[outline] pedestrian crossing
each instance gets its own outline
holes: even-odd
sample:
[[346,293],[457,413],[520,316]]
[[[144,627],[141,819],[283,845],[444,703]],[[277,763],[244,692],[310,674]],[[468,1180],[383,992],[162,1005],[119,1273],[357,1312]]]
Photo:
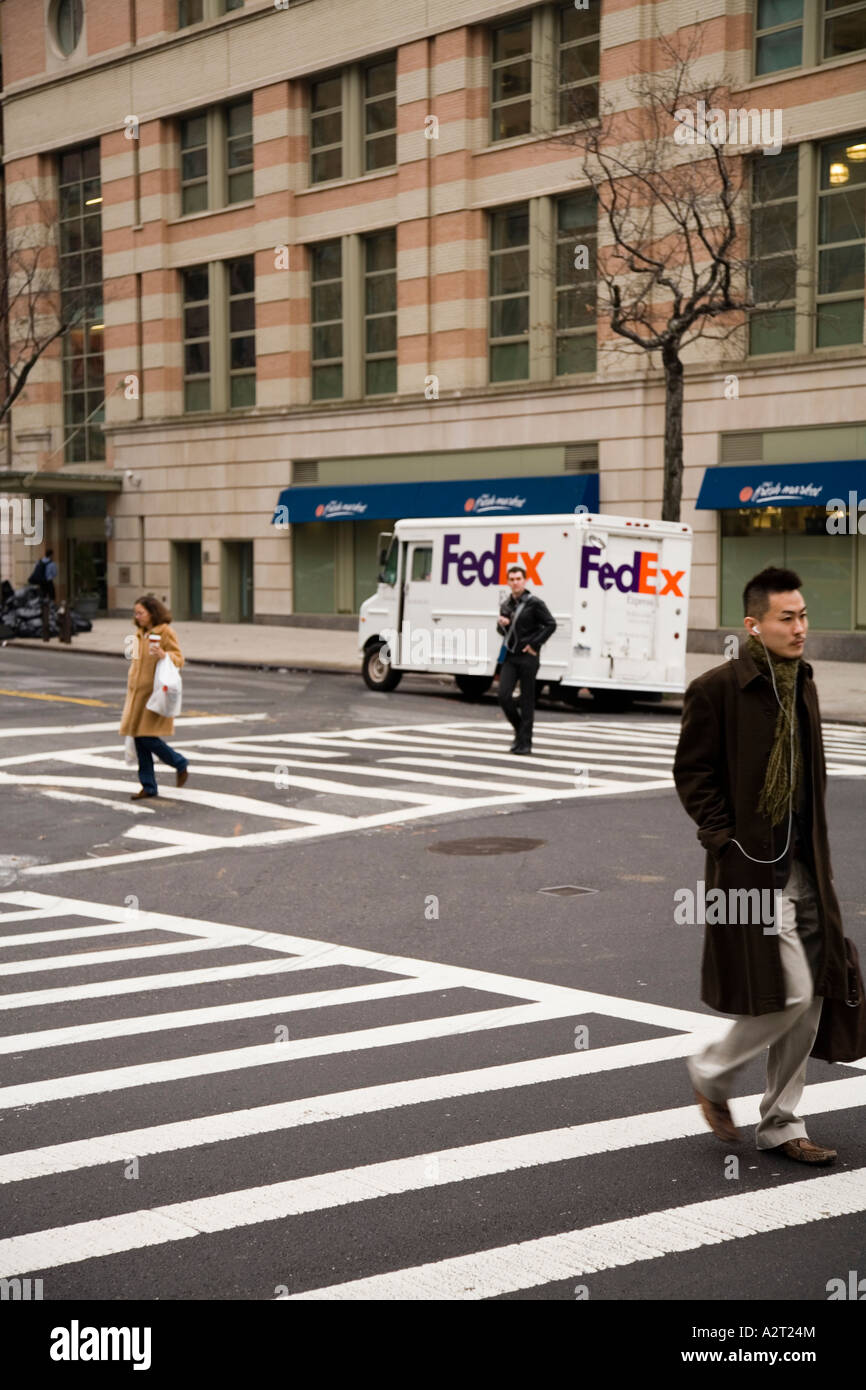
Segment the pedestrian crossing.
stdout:
[[[243,1296],[265,1299],[474,1299],[497,1297],[728,1241],[743,1241],[866,1211],[866,1168],[777,1177],[767,1172],[718,1196],[719,1148],[688,1096],[682,1060],[728,1026],[713,1015],[296,935],[170,914],[27,891],[0,893],[0,1051],[6,1083],[0,1091],[0,1279],[41,1276],[47,1298],[230,1297],[239,1262],[251,1281]],[[593,1221],[578,1178],[591,1159],[664,1145],[664,1165],[704,1190],[695,1199],[656,1207],[643,1195],[640,1164],[615,1216]],[[866,1057],[854,1066],[822,1068],[804,1095],[803,1113],[843,1115],[866,1103]],[[507,1229],[523,1237],[499,1242],[479,1233],[476,1212],[487,1201],[499,1213],[499,1183],[510,1183]],[[640,1110],[640,1077],[669,1071],[673,1105]],[[551,1230],[543,1195],[571,1174],[570,1195]],[[738,1124],[755,1124],[760,1097],[754,1093],[732,1103]],[[550,1122],[527,1127],[528,1111]]]
[[[673,787],[672,767],[680,723],[660,717],[650,722],[579,718],[536,722],[532,758],[516,758],[508,752],[512,734],[503,720],[459,720],[299,732],[269,732],[263,721],[223,737],[196,726],[215,721],[192,718],[173,742],[190,760],[193,772],[186,788],[175,789],[171,770],[159,765],[159,802],[130,804],[129,794],[136,781],[115,739],[0,758],[0,784],[84,806],[112,807],[126,823],[109,846],[110,852],[31,866],[27,876],[86,871],[115,865],[282,844],[477,809],[517,807],[542,802],[628,795]],[[827,723],[825,733],[829,776],[866,776],[866,728]],[[265,716],[247,715],[247,721],[261,721]]]

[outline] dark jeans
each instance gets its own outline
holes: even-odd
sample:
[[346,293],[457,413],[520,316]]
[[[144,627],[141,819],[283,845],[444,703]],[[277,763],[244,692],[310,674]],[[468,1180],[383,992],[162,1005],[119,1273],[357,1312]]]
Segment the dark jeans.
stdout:
[[160,738],[154,736],[134,737],[138,758],[139,776],[142,787],[149,795],[157,795],[158,791],[153,762],[154,754],[162,761],[180,772],[188,766],[188,759],[168,745]]
[[[540,662],[539,654],[521,653],[515,655],[508,653],[500,671],[498,696],[501,707],[514,728],[517,736],[516,741],[522,745],[531,745],[535,702],[535,681]],[[519,706],[513,695],[515,685],[519,678],[521,693]]]

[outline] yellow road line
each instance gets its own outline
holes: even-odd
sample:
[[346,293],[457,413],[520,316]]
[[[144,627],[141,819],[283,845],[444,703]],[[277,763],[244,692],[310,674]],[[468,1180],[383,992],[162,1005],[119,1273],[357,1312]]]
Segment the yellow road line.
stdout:
[[88,698],[72,697],[45,693],[27,692],[5,689],[0,689],[0,696],[8,696],[18,698],[27,698],[37,700],[73,703],[81,705],[108,708],[116,708],[117,706],[101,700]]

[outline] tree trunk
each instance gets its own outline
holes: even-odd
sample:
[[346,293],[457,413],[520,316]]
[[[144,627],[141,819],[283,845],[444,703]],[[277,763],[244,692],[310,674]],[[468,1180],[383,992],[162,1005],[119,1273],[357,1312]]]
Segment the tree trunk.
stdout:
[[662,520],[679,522],[682,494],[683,455],[683,365],[679,357],[679,344],[670,344],[665,347],[662,354],[665,382],[664,474]]

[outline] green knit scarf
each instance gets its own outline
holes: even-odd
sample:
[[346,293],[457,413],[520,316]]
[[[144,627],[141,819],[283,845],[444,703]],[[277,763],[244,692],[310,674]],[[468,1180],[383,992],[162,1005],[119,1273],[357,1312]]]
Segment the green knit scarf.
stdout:
[[[790,794],[795,798],[802,771],[802,755],[799,726],[795,711],[797,684],[800,658],[784,659],[773,656],[773,671],[782,707],[778,712],[771,750],[757,812],[767,815],[774,826],[787,816]],[[768,655],[758,640],[749,635],[746,646],[757,666],[771,683]],[[793,787],[789,786],[791,766],[790,749],[790,720],[794,725]]]

